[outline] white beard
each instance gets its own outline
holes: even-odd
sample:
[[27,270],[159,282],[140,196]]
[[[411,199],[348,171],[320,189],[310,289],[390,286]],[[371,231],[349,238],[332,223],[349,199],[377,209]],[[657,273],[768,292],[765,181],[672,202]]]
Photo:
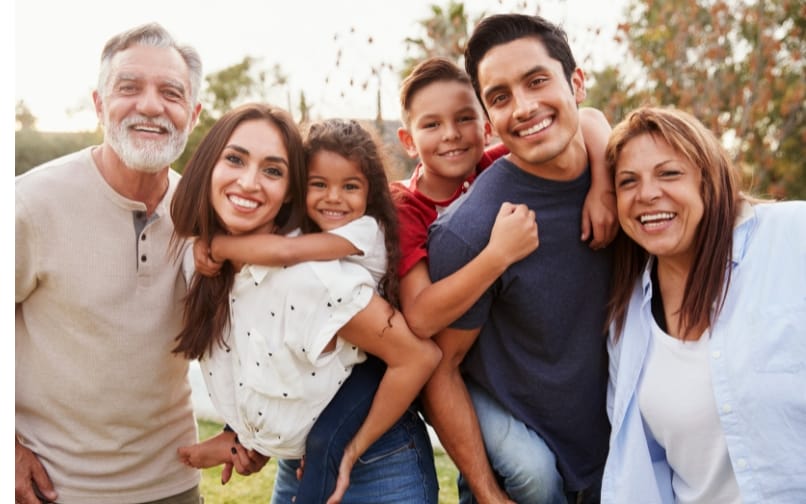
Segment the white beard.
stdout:
[[[120,123],[114,124],[105,113],[104,122],[106,132],[105,139],[125,165],[134,170],[149,173],[156,173],[173,163],[183,152],[190,132],[190,122],[184,131],[178,131],[168,119],[162,116],[151,118],[137,114],[131,115],[123,119]],[[130,133],[129,128],[138,124],[148,124],[152,126],[156,125],[168,131],[167,139],[144,140],[136,139]]]

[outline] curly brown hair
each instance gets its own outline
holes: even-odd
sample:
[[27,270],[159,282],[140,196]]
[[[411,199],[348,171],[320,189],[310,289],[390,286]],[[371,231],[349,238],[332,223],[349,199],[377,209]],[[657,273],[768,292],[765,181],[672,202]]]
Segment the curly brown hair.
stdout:
[[[387,256],[387,269],[379,284],[380,293],[393,307],[399,307],[399,282],[397,270],[400,253],[399,249],[398,222],[396,208],[392,199],[385,167],[387,158],[375,134],[355,120],[330,119],[310,124],[304,143],[305,158],[307,167],[315,154],[321,151],[331,152],[356,163],[368,181],[366,214],[376,219],[384,233]],[[309,218],[305,216],[302,228],[304,232],[320,231],[319,227]]]

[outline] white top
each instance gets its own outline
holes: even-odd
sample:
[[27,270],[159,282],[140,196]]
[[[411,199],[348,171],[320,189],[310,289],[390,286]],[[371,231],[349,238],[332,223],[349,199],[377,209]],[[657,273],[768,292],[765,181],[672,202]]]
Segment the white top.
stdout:
[[244,266],[236,276],[230,299],[231,326],[224,339],[230,349],[216,347],[210,356],[199,361],[212,402],[224,419],[236,432],[242,445],[268,456],[284,458],[297,458],[303,455],[307,435],[319,415],[351,372],[353,365],[367,358],[361,350],[338,337],[334,351],[323,354],[323,350],[340,328],[369,303],[377,284],[362,263],[365,258],[376,268],[380,249],[385,262],[385,237],[373,218],[362,218],[339,229],[338,234],[348,239],[365,254],[345,260],[308,262],[286,267]]
[[666,459],[673,470],[672,485],[678,503],[688,504],[741,503],[738,485],[731,464],[712,388],[709,360],[709,333],[704,334],[698,341],[683,341],[670,336],[653,323],[649,354],[638,396],[641,414],[652,435],[666,451]]

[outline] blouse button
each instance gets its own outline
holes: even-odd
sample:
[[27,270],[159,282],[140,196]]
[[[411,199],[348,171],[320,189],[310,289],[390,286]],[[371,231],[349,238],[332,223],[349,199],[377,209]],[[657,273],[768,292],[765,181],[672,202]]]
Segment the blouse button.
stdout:
[[141,260],[142,262],[146,262],[147,261],[147,257],[144,253],[144,255],[141,255]]

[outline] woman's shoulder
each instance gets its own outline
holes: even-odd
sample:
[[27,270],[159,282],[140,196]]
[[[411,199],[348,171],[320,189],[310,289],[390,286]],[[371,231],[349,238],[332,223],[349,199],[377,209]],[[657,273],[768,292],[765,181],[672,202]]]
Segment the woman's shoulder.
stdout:
[[757,203],[752,207],[760,228],[781,231],[788,231],[790,237],[799,236],[806,236],[806,201],[794,200],[789,201]]

